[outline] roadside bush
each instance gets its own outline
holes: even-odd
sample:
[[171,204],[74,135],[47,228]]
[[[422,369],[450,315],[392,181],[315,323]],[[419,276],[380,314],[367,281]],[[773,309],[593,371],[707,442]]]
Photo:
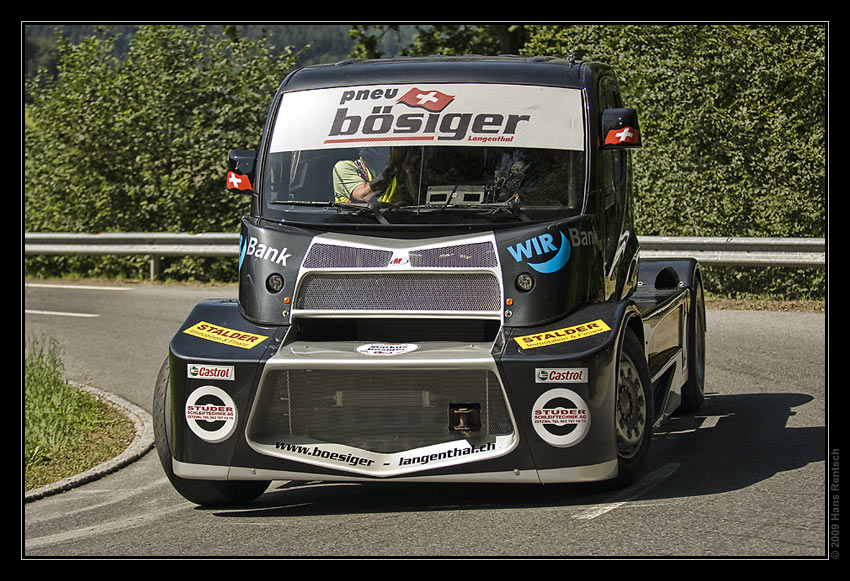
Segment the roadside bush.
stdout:
[[[75,45],[60,39],[57,76],[42,71],[28,81],[25,134],[25,232],[236,232],[240,216],[248,211],[248,197],[225,190],[228,149],[257,147],[270,97],[296,61],[291,47],[276,48],[261,40],[236,39],[200,26],[141,26],[131,38],[126,56],[115,56],[116,39],[107,28]],[[145,261],[122,261],[124,266],[105,258],[82,258],[76,261],[91,272],[114,275],[117,269],[130,278],[146,277]],[[41,257],[27,260],[28,274],[62,274],[69,260]],[[184,268],[175,268],[174,277],[181,277]],[[185,269],[190,274],[194,267],[186,263]]]
[[[634,171],[637,227],[639,235],[761,237],[826,237],[826,25],[785,24],[767,25],[688,25],[591,25],[530,27],[523,53],[552,55],[607,62],[617,71],[626,103],[639,111],[644,147],[635,154]],[[825,272],[811,269],[723,269],[712,269],[712,291],[730,296],[763,292],[781,298],[825,298]]]

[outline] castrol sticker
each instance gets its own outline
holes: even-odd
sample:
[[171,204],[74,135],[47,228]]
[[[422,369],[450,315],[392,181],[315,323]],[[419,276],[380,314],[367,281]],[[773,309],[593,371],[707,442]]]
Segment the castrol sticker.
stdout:
[[419,345],[415,344],[378,343],[362,344],[356,348],[357,352],[365,355],[374,356],[390,356],[413,352],[419,349]]
[[537,368],[535,371],[535,383],[587,383],[588,372],[587,368],[557,368],[553,369],[547,368]]
[[231,381],[235,379],[235,371],[233,366],[221,366],[202,364],[189,364],[187,367],[187,377],[190,379],[215,379]]
[[590,415],[588,407],[584,400],[574,391],[564,388],[550,390],[542,394],[536,401],[532,410],[532,422],[535,432],[547,443],[556,447],[568,447],[578,444],[587,435],[590,425]]
[[192,392],[186,401],[185,410],[186,422],[194,434],[203,440],[212,443],[219,443],[230,437],[235,430],[237,423],[237,412],[235,404],[230,396],[223,390],[215,386],[207,385],[199,388]]

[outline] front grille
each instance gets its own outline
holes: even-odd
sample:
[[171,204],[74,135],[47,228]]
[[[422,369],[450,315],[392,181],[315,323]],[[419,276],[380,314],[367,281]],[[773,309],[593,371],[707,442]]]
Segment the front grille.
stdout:
[[[408,252],[409,263],[412,268],[496,268],[498,262],[494,246],[491,242],[475,242],[432,248],[412,250]],[[316,243],[310,249],[302,266],[313,269],[354,268],[383,268],[388,266],[394,255],[390,249],[347,246],[335,244]]]
[[392,251],[386,250],[322,244],[313,244],[302,265],[306,268],[359,268],[363,267],[382,268],[388,265],[393,256]]
[[492,312],[500,310],[501,294],[498,279],[491,274],[474,273],[452,274],[429,273],[310,273],[303,278],[295,302],[295,308],[302,310],[351,310],[384,311],[388,310]]
[[[375,371],[325,370],[283,370],[270,371],[262,385],[260,405],[251,426],[250,438],[258,443],[271,445],[283,439],[341,444],[378,453],[395,453],[430,445],[459,440],[469,436],[493,436],[513,433],[506,402],[499,383],[493,371],[479,369],[427,370],[409,370],[391,369]],[[471,434],[450,430],[449,415],[450,405],[480,405],[481,415],[481,429]]]
[[475,243],[410,251],[409,256],[411,267],[418,268],[495,268],[498,264],[493,244],[489,242]]

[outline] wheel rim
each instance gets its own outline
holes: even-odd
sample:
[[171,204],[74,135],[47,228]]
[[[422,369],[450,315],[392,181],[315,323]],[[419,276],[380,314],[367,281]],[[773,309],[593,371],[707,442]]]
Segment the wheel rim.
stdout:
[[637,454],[643,440],[646,429],[646,400],[637,367],[627,355],[623,354],[620,361],[617,388],[617,400],[615,408],[615,416],[618,453],[622,458],[630,458]]

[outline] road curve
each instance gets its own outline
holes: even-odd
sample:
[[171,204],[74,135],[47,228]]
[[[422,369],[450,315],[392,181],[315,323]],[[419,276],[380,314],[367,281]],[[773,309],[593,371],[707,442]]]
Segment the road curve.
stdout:
[[[579,557],[655,556],[829,558],[827,484],[830,444],[826,421],[828,401],[824,314],[708,311],[706,404],[696,415],[676,417],[655,435],[643,479],[633,486],[613,494],[582,486],[446,486],[275,482],[255,505],[227,510],[200,509],[180,498],[167,483],[154,453],[139,453],[135,460],[95,480],[24,504],[22,554],[26,558],[65,556],[113,557],[122,556],[201,557],[224,556],[323,557]],[[94,288],[25,287],[25,335],[48,335],[60,341],[69,379],[112,394],[146,414],[150,412],[154,381],[170,339],[194,304],[204,299],[235,296],[235,287],[145,284],[98,285]]]

